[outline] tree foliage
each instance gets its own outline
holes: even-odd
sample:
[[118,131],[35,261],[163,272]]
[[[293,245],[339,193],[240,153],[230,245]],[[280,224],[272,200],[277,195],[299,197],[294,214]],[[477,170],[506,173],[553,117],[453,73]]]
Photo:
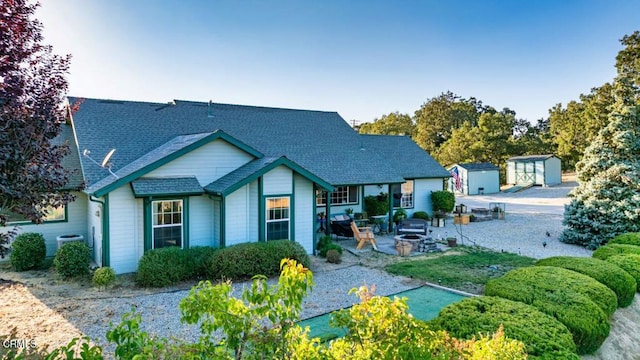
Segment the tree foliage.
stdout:
[[365,123],[361,124],[358,131],[362,134],[371,134],[394,135],[406,135],[411,136],[414,131],[414,126],[412,118],[407,114],[402,114],[396,111],[382,116],[382,117],[374,119],[373,123]]
[[615,106],[608,119],[608,125],[600,131],[592,143],[588,146],[582,159],[576,166],[579,186],[572,191],[570,204],[566,207],[563,223],[566,227],[561,236],[560,241],[596,248],[615,236],[623,233],[640,231],[640,156],[640,107],[634,100],[635,92],[630,80],[621,76],[614,85],[616,101]]
[[[32,17],[37,5],[29,5],[26,0],[0,1],[0,77],[0,226],[6,225],[6,212],[17,213],[37,223],[42,221],[49,207],[60,207],[73,199],[69,192],[61,190],[67,183],[68,175],[61,165],[61,159],[70,151],[66,145],[56,145],[51,142],[61,131],[61,124],[66,120],[66,113],[62,105],[67,86],[66,76],[70,56],[62,57],[52,54],[52,47],[42,44],[41,24]],[[2,245],[10,240],[6,235],[0,241],[0,255],[4,255],[7,249]]]

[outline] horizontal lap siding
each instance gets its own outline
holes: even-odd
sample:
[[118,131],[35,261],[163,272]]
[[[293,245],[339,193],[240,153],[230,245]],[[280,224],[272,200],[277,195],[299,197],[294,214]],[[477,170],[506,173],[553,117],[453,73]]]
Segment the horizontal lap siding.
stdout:
[[[87,215],[87,230],[89,235],[90,243],[93,243],[93,252],[92,257],[94,261],[98,266],[102,266],[102,218],[104,215],[103,209],[101,204],[87,199],[88,208]],[[104,201],[104,198],[100,198],[99,201]]]
[[[77,234],[82,235],[87,243],[91,245],[87,230],[87,198],[86,194],[78,192],[72,192],[76,197],[75,201],[67,204],[67,221],[38,224],[27,223],[18,225],[18,234],[22,233],[33,232],[42,234],[45,239],[46,251],[46,256],[54,256],[57,250],[57,242],[56,238],[61,235]],[[8,225],[0,228],[0,233],[5,233],[13,229],[14,225]]]
[[263,195],[269,195],[290,194],[292,190],[292,178],[293,174],[292,170],[284,166],[279,166],[263,175]]
[[226,220],[225,229],[225,240],[226,246],[230,246],[241,243],[257,241],[257,239],[250,238],[250,228],[248,224],[249,213],[248,208],[249,202],[249,186],[246,185],[226,197],[225,204],[225,216]]
[[439,178],[435,179],[418,179],[414,180],[414,209],[408,209],[409,217],[416,211],[425,211],[432,215],[433,213],[432,209],[432,205],[430,196],[432,191],[439,191],[443,190],[443,178]]
[[221,227],[220,227],[222,219],[221,214],[221,200],[213,200],[213,217],[212,221],[213,223],[213,242],[212,246],[216,247],[220,247],[221,241]]
[[126,185],[119,188],[109,193],[109,217],[110,225],[109,229],[110,253],[110,266],[118,273],[123,273],[136,272],[138,260],[142,254],[140,250],[143,240],[140,236],[142,223],[139,212],[142,199],[134,199],[130,186]]
[[213,227],[214,227],[213,208],[213,202],[205,196],[195,196],[189,198],[189,223],[190,228],[189,235],[189,241],[190,247],[201,246],[214,246]]
[[245,164],[253,159],[251,155],[221,139],[217,139],[174,160],[152,171],[144,176],[149,177],[176,176],[195,176],[201,185],[205,186],[234,170]]
[[295,213],[295,240],[301,244],[307,252],[309,254],[313,253],[313,243],[315,215],[313,213],[313,203],[315,200],[314,196],[313,183],[298,175],[295,175],[295,201],[294,205]]

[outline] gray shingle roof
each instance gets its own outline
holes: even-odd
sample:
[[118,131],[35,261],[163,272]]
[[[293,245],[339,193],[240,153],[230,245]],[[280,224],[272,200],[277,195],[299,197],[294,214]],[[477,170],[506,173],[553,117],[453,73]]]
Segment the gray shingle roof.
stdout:
[[273,157],[263,157],[252,161],[222,177],[208,185],[204,188],[209,192],[222,194],[227,192],[227,190],[239,182],[256,173],[268,166],[278,159]]
[[482,171],[499,170],[499,167],[493,164],[489,163],[465,163],[461,164],[456,164],[456,165],[465,169],[468,171]]
[[148,178],[142,177],[132,182],[131,184],[135,197],[165,195],[196,195],[203,194],[204,190],[195,177],[170,177]]
[[547,154],[545,155],[535,155],[517,156],[509,158],[507,161],[529,162],[539,161],[543,161],[548,159],[552,157],[554,157],[555,156],[551,154]]
[[387,156],[386,167],[393,166],[405,179],[451,177],[450,173],[440,164],[414,142],[410,137],[406,136],[376,135],[360,135],[365,148],[369,147]]
[[70,153],[62,159],[61,163],[63,167],[69,171],[68,178],[68,182],[64,188],[68,190],[77,189],[82,186],[83,180],[80,159],[77,146],[73,135],[73,131],[70,125],[63,124],[61,133],[51,142],[55,145],[59,145],[68,144]]
[[[138,170],[151,161],[181,146],[178,137],[190,134],[205,134],[220,130],[261,153],[266,157],[277,158],[284,156],[332,185],[392,183],[404,182],[403,174],[418,175],[413,177],[434,177],[449,176],[440,166],[414,144],[401,143],[416,155],[424,156],[419,170],[409,171],[409,165],[401,171],[388,165],[394,156],[381,150],[376,146],[368,146],[363,143],[367,140],[358,134],[335,112],[300,110],[182,101],[176,100],[173,104],[85,99],[73,117],[73,122],[80,149],[89,149],[98,159],[113,148],[117,149],[111,161],[113,170],[118,176]],[[86,182],[90,193],[113,181],[113,176],[89,160],[81,157]],[[79,99],[69,98],[71,104]]]

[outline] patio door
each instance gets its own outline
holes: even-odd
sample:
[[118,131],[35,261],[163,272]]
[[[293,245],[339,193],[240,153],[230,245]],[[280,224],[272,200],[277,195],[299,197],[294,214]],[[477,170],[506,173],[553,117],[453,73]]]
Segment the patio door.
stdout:
[[290,239],[290,196],[281,196],[279,197],[269,197],[265,199],[266,205],[265,203],[266,237],[266,241],[275,240]]

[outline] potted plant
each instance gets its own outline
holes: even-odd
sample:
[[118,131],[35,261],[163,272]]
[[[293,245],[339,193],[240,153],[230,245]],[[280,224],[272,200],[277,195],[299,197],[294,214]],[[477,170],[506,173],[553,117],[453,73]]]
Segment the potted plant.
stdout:
[[457,239],[454,237],[448,237],[446,238],[447,242],[447,246],[450,247],[456,247],[457,245]]
[[400,222],[408,217],[408,215],[405,209],[401,208],[400,208],[395,211],[393,216],[393,220],[396,225],[400,224],[398,223]]
[[353,208],[347,208],[346,210],[345,208],[345,213],[351,218],[353,218],[352,213],[353,215]]

